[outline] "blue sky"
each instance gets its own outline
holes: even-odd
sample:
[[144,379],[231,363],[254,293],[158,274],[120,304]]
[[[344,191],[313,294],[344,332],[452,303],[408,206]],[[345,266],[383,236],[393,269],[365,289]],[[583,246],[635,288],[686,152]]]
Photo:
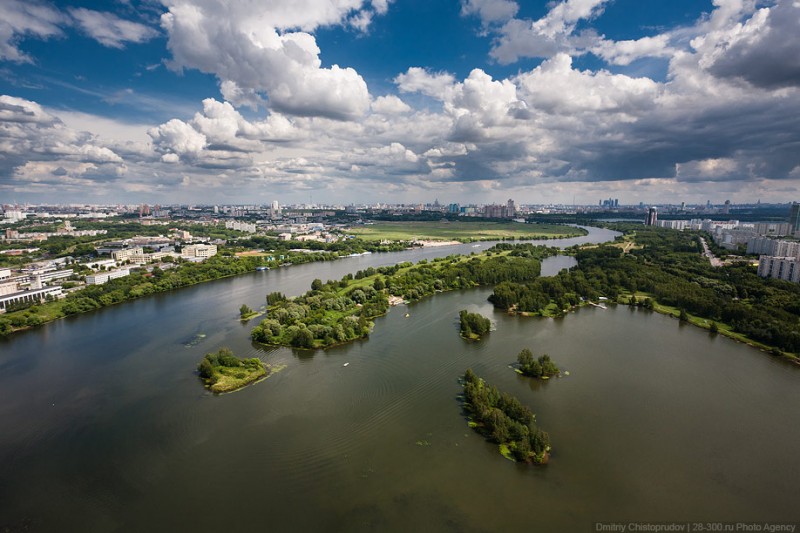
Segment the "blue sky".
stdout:
[[795,1],[717,0],[712,1],[568,0],[554,2],[378,0],[167,0],[80,2],[0,1],[0,133],[0,202],[266,202],[270,201],[373,202],[431,201],[492,202],[512,197],[520,203],[593,203],[610,196],[625,202],[785,201],[800,199],[800,49],[800,8]]

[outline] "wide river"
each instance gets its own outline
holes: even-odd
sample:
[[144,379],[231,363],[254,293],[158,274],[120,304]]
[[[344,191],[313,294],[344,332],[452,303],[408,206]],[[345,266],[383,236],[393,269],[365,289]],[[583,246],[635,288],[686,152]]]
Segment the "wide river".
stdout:
[[[336,279],[357,269],[486,248],[489,243],[366,256],[245,275],[151,297],[56,322],[0,342],[0,531],[291,531],[596,531],[595,522],[797,522],[800,518],[800,369],[739,343],[649,312],[621,307],[582,309],[559,320],[510,317],[491,308],[488,288],[440,294],[379,318],[369,340],[315,353],[254,346],[237,316],[240,304],[260,307],[267,292],[302,293],[314,278]],[[554,449],[549,466],[535,467],[511,463],[468,427],[459,402],[459,377],[468,367],[531,407],[541,427],[550,432]],[[204,353],[223,347],[288,367],[264,381],[232,394],[214,397],[203,389],[194,370]],[[548,354],[571,375],[541,383],[518,376],[509,367],[523,347]],[[497,327],[484,341],[469,344],[458,336],[457,314],[463,307],[490,316]],[[545,275],[571,264],[569,258],[552,258],[544,266]],[[590,236],[558,244],[611,239],[611,233],[593,230]]]

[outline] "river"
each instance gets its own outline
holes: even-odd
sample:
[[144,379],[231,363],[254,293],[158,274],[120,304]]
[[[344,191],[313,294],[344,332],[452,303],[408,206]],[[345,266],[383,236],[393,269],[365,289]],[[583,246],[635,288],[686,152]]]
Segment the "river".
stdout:
[[[594,531],[595,521],[798,521],[800,426],[796,412],[800,399],[800,370],[741,344],[654,313],[622,307],[582,309],[559,320],[510,317],[491,308],[488,288],[440,294],[379,318],[369,340],[315,353],[255,346],[247,339],[254,322],[242,326],[237,317],[240,304],[259,306],[267,292],[303,293],[314,278],[333,279],[362,268],[482,249],[491,243],[367,256],[250,274],[150,297],[55,322],[0,343],[0,526],[33,531],[487,531]],[[531,407],[554,443],[553,457],[546,467],[519,465],[503,459],[492,445],[468,428],[458,401],[460,375],[468,367]],[[288,367],[265,381],[229,395],[215,396],[204,391],[193,370],[204,353],[222,347]],[[571,375],[541,383],[518,376],[508,366],[524,346],[548,354]],[[497,328],[484,341],[469,344],[458,336],[457,313],[464,307],[491,317]],[[570,258],[551,258],[542,266],[545,276],[571,265]]]

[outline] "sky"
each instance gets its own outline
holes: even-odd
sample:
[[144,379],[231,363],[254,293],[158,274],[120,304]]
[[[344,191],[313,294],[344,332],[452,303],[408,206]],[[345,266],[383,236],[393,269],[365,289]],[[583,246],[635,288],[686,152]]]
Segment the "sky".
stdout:
[[75,1],[0,0],[0,203],[151,203],[262,204],[277,200],[283,203],[493,203],[512,198],[519,204],[596,204],[603,198],[618,198],[621,203],[787,202],[800,200],[800,0],[555,0],[129,0]]

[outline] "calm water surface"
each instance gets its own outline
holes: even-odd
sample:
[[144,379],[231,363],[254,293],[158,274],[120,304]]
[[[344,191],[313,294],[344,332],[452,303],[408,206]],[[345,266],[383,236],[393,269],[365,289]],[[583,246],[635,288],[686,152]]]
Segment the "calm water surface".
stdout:
[[[800,418],[800,370],[748,347],[659,315],[627,308],[583,309],[560,320],[514,318],[491,309],[488,288],[442,294],[379,318],[369,340],[315,353],[254,346],[236,315],[242,303],[258,307],[268,291],[301,294],[315,277],[336,279],[353,270],[453,252],[434,249],[392,256],[386,254],[247,275],[148,298],[51,324],[0,343],[0,526],[24,526],[33,531],[412,531],[594,531],[594,521],[798,521]],[[468,428],[460,410],[458,377],[468,367],[529,405],[554,441],[552,464],[542,468],[513,464]],[[237,393],[216,397],[205,392],[193,371],[204,353],[229,345],[237,354],[288,365],[284,371]],[[571,376],[540,383],[518,376],[508,366],[522,347],[550,354]],[[485,341],[469,344],[457,335],[457,313],[464,308],[485,313],[497,326]],[[546,276],[571,265],[568,258],[551,258],[542,268]]]

